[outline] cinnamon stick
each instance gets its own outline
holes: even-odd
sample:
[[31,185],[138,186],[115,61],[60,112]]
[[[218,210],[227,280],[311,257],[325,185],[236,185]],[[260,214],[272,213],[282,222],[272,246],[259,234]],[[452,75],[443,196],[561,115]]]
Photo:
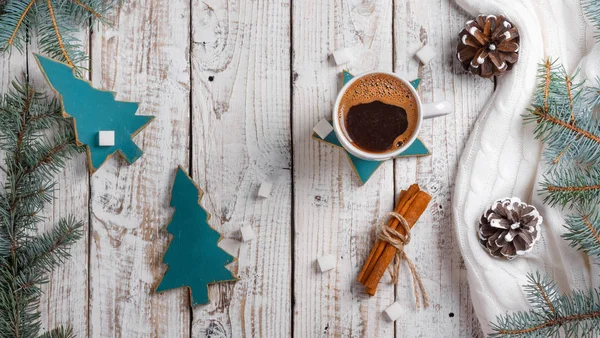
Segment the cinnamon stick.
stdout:
[[[371,274],[375,267],[375,264],[372,265],[374,266],[370,268],[368,273],[364,279],[365,292],[370,295],[374,295],[377,290],[378,284],[372,287],[366,287],[366,281],[369,275]],[[409,208],[411,207],[414,200],[417,196],[418,190],[404,205],[398,213],[404,217],[407,213]],[[406,235],[405,228],[400,226],[400,221],[394,217],[392,223],[387,225],[392,229],[397,231],[401,234]],[[380,252],[378,256],[378,260],[382,257],[383,252],[388,246],[391,247],[389,243],[385,242],[381,242]],[[414,224],[409,225],[410,230]]]
[[[405,204],[398,213],[402,216],[405,217],[414,200],[417,196],[418,190]],[[378,284],[372,287],[367,287],[366,284],[367,277],[373,272],[374,266],[369,269],[369,272],[364,279],[364,285],[366,286],[365,291],[368,295],[374,295],[377,290]],[[406,235],[406,232],[403,227],[400,227],[400,223],[397,218],[393,218],[393,223],[387,225],[392,229],[395,230],[404,235]],[[391,245],[385,242],[381,242],[380,254],[378,255],[378,259],[380,258],[386,248]],[[410,230],[414,224],[409,225]]]
[[[369,276],[372,271],[384,248],[387,243],[377,240],[366,261],[358,277],[358,282],[364,285],[368,276]],[[412,184],[407,191],[401,191],[394,212],[402,215],[405,211],[403,210],[407,204],[416,194],[420,190],[418,184]],[[391,217],[386,225],[395,230],[399,223],[399,221],[395,218]]]
[[[368,268],[373,266],[370,265],[376,261],[375,257],[375,253],[382,242],[378,239],[377,239],[375,244],[365,262],[359,274],[357,279],[360,284],[364,283],[363,281],[366,276],[367,271],[371,272]],[[395,212],[399,212],[399,210],[402,206],[400,202],[406,194],[408,192],[405,190],[401,190],[398,200],[399,201],[394,210]]]
[[[384,275],[387,268],[392,261],[396,253],[396,248],[386,243],[385,247],[379,258],[376,262],[370,274],[366,278],[365,283],[367,294],[374,295],[378,284],[383,275]],[[407,211],[403,216],[408,224],[409,228],[412,228],[427,207],[431,199],[430,195],[422,191],[418,191],[411,203],[407,207]],[[395,230],[403,235],[407,235],[403,227],[400,227]]]

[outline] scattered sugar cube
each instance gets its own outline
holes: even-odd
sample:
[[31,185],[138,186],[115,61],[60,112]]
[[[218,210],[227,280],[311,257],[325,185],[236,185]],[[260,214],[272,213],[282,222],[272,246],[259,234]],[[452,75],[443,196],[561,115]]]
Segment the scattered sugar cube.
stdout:
[[245,226],[242,226],[240,230],[242,236],[242,240],[243,242],[247,242],[255,239],[256,237],[254,232],[251,226],[249,225]]
[[272,183],[268,182],[263,182],[260,187],[258,191],[258,197],[264,198],[268,198],[270,195],[273,185]]
[[426,64],[430,62],[436,55],[436,54],[433,48],[428,45],[425,45],[416,53],[416,57],[424,64]]
[[395,302],[392,304],[384,310],[385,315],[387,316],[390,321],[394,321],[400,318],[402,310],[401,305],[397,302]]
[[321,257],[317,260],[319,268],[321,272],[325,272],[330,270],[334,268],[336,264],[336,260],[334,255],[329,254]]
[[218,246],[228,253],[229,254],[234,257],[238,257],[238,255],[241,243],[237,240],[229,238],[223,238],[222,240],[218,242]]
[[332,126],[326,119],[322,119],[313,129],[313,130],[321,139],[325,139],[333,130]]
[[99,145],[102,146],[114,146],[115,144],[115,133],[112,129],[107,131],[99,131]]
[[349,48],[344,48],[334,51],[332,54],[333,59],[337,66],[338,65],[342,65],[347,63],[351,61],[352,59],[352,50]]

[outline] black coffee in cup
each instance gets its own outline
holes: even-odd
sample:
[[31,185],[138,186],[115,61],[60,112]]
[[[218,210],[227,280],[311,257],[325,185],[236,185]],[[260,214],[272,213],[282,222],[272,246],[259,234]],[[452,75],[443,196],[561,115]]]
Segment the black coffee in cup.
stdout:
[[351,143],[363,151],[374,153],[385,153],[394,151],[410,140],[417,128],[419,110],[417,100],[406,83],[395,77],[384,73],[372,73],[359,78],[345,91],[340,101],[337,116],[344,134]]

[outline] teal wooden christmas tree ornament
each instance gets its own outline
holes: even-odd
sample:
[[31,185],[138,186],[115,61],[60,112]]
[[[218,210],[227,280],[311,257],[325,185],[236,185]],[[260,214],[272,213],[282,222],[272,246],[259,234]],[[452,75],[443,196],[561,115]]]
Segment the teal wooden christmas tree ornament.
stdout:
[[168,269],[158,286],[156,292],[182,287],[189,287],[193,305],[209,303],[208,290],[208,284],[224,281],[233,281],[237,280],[225,266],[235,260],[217,245],[221,238],[220,234],[211,227],[208,222],[210,216],[200,204],[203,192],[186,173],[183,169],[179,167],[172,190],[170,206],[176,209],[166,230],[174,236],[163,258],[163,262],[168,265]]
[[[129,164],[134,162],[142,155],[142,151],[131,139],[144,128],[154,117],[135,115],[138,108],[138,103],[117,101],[113,92],[99,90],[92,87],[91,83],[76,77],[73,68],[66,64],[35,54],[36,59],[41,70],[53,90],[59,94],[63,108],[63,115],[74,119],[78,144],[87,146],[87,150],[89,166],[92,173],[116,152],[120,152]],[[100,131],[114,131],[114,140],[106,145],[102,145],[99,138]]]
[[[330,132],[323,140],[318,134],[313,133],[313,138],[331,145],[342,148],[346,153],[349,160],[360,181],[361,185],[366,183],[383,162],[381,161],[371,161],[362,159],[355,156],[345,150],[337,138],[336,134],[334,132]],[[413,157],[426,156],[432,154],[421,140],[417,138],[410,147],[396,158],[405,157]],[[350,72],[343,70],[343,83],[345,84],[354,77]],[[421,79],[418,78],[410,82],[415,89],[418,89]]]

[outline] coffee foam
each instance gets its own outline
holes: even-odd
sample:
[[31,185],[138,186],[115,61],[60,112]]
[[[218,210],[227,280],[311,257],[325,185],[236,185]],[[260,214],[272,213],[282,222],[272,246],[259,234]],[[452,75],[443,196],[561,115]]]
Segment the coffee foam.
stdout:
[[392,152],[406,143],[416,131],[418,119],[418,103],[410,88],[402,81],[395,77],[384,73],[373,73],[364,76],[358,79],[350,85],[345,92],[340,102],[337,114],[340,124],[342,130],[347,139],[361,150],[366,151],[354,143],[346,131],[344,126],[347,112],[354,106],[376,101],[380,101],[384,103],[401,107],[406,110],[408,121],[408,126],[405,132],[397,137],[392,147],[387,152]]

